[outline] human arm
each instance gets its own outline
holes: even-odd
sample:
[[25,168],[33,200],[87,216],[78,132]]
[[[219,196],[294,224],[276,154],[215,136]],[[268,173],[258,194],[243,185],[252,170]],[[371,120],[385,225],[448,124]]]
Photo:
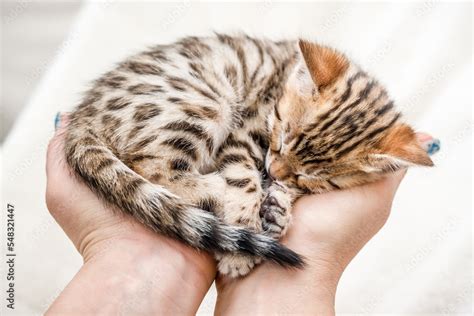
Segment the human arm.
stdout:
[[394,195],[405,172],[401,171],[390,175],[381,181],[352,189],[304,197],[297,201],[293,210],[293,222],[282,242],[290,248],[306,257],[307,266],[302,270],[284,270],[266,263],[259,266],[245,278],[237,280],[219,278],[217,283],[218,297],[215,313],[219,315],[241,315],[248,314],[267,315],[276,314],[333,315],[335,296],[338,282],[345,268],[366,243],[376,234],[386,221],[389,215]]
[[142,314],[194,314],[213,280],[215,275],[215,263],[210,255],[190,248],[177,241],[152,232],[128,216],[121,214],[111,206],[106,206],[102,201],[71,173],[67,166],[62,148],[64,139],[64,127],[59,129],[49,145],[47,155],[47,186],[46,199],[49,211],[74,244],[84,261],[83,265],[72,280],[48,309],[47,314]]

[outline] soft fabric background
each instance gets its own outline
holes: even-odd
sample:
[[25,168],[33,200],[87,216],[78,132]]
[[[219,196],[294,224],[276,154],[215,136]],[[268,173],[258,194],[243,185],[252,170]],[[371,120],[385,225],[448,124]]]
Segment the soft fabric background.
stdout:
[[60,51],[61,43],[68,33],[81,7],[81,0],[58,1],[54,0],[1,0],[0,5],[0,15],[1,19],[0,38],[1,51],[0,58],[0,67],[3,80],[0,83],[1,90],[0,101],[1,106],[0,113],[0,143],[4,141],[14,122],[25,106],[35,88],[41,80],[51,64],[55,61],[56,53]]
[[[254,4],[198,4],[183,2],[166,4],[143,2],[134,3],[108,1],[101,3],[88,3],[83,6],[72,31],[62,45],[54,61],[2,147],[3,229],[7,201],[16,207],[16,311],[5,310],[5,301],[2,297],[2,314],[22,315],[41,314],[81,266],[81,259],[47,210],[44,202],[45,180],[45,147],[53,132],[53,119],[57,111],[68,111],[77,103],[88,82],[110,68],[112,64],[148,45],[173,41],[180,36],[208,34],[212,31],[245,31],[252,35],[264,35],[275,39],[301,36],[337,47],[345,52],[384,82],[410,122],[420,130],[429,132],[441,139],[443,149],[434,159],[437,168],[410,170],[397,195],[391,217],[383,229],[361,252],[344,273],[337,294],[336,311],[341,314],[472,314],[472,308],[472,128],[472,3],[452,4],[433,2],[348,4],[344,3],[286,4],[270,1]],[[200,310],[201,315],[211,315],[216,292],[212,288]],[[5,286],[5,264],[0,264],[2,294]],[[35,53],[35,47],[29,47],[31,54]]]

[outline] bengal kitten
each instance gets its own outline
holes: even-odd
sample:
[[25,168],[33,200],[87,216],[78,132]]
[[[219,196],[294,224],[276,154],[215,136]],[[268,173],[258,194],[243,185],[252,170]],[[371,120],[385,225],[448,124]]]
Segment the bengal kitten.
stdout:
[[432,161],[417,142],[413,130],[404,123],[385,90],[378,82],[335,49],[304,41],[273,41],[245,36],[218,35],[211,37],[188,37],[169,45],[159,45],[129,58],[98,79],[71,116],[65,148],[68,164],[103,200],[116,206],[153,230],[180,240],[193,247],[211,252],[218,260],[218,270],[233,277],[247,274],[262,258],[284,266],[303,267],[303,258],[275,241],[287,231],[291,217],[291,205],[300,195],[347,188],[380,179],[385,173],[413,165],[432,166]]

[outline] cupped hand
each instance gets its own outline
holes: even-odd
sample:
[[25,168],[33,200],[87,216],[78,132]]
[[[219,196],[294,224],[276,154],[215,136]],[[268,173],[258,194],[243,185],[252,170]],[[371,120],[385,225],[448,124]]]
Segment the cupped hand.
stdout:
[[[112,312],[171,313],[191,314],[195,312],[215,276],[215,263],[210,255],[190,248],[179,242],[152,232],[131,218],[99,200],[68,168],[63,151],[64,127],[67,123],[67,117],[62,116],[62,124],[49,144],[47,155],[47,184],[46,201],[51,214],[66,233],[84,259],[84,266],[51,307],[47,313],[108,313]],[[365,244],[370,240],[385,223],[389,215],[394,195],[405,172],[401,171],[390,175],[378,182],[348,190],[304,197],[297,201],[293,211],[293,222],[282,242],[306,258],[307,266],[302,270],[286,270],[267,263],[260,265],[245,278],[234,280],[223,278],[217,279],[218,295],[216,314],[262,314],[283,313],[326,314],[334,313],[334,300],[337,283],[344,269]],[[139,297],[129,301],[138,286],[144,284],[145,291],[138,291]],[[80,293],[100,293],[93,296]]]
[[334,313],[334,301],[337,284],[342,273],[348,264],[361,249],[380,229],[388,218],[395,193],[406,171],[400,171],[389,175],[381,181],[347,190],[329,192],[324,194],[303,197],[296,202],[293,212],[293,220],[287,234],[281,242],[306,258],[306,267],[302,270],[284,270],[266,263],[259,266],[246,278],[235,280],[221,277],[217,279],[218,297],[215,314],[237,315],[244,314],[283,314],[287,313],[329,315]]
[[[215,262],[209,254],[197,251],[177,241],[155,233],[138,223],[132,218],[100,200],[68,167],[63,149],[65,128],[67,117],[63,115],[58,129],[48,146],[46,171],[47,179],[46,202],[51,214],[75,246],[84,259],[84,266],[47,312],[52,313],[107,313],[112,311],[134,313],[141,311],[151,313],[194,313],[215,277]],[[137,287],[141,297],[136,297]],[[139,289],[145,289],[142,294]],[[97,294],[89,295],[92,291]]]
[[303,197],[297,202],[294,212],[293,228],[285,238],[284,242],[297,251],[308,253],[308,259],[331,262],[332,270],[337,268],[341,272],[366,243],[376,234],[385,223],[389,216],[393,199],[397,189],[406,172],[404,170],[388,175],[384,180],[347,190],[329,192],[325,194]]

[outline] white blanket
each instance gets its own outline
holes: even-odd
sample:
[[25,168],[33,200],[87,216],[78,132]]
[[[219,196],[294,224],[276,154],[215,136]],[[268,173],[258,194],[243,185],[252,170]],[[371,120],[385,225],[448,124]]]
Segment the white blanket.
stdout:
[[[55,60],[3,146],[3,198],[16,206],[16,248],[18,253],[16,271],[16,310],[7,314],[25,315],[42,313],[73,276],[81,265],[81,259],[70,242],[48,213],[44,202],[45,180],[45,147],[53,132],[53,119],[57,111],[68,111],[77,103],[88,82],[110,68],[112,64],[148,45],[171,42],[180,36],[210,34],[212,30],[221,32],[242,30],[252,35],[264,35],[272,38],[295,37],[301,36],[337,47],[345,52],[384,83],[408,118],[419,130],[426,131],[441,139],[441,151],[434,159],[436,168],[410,170],[397,195],[390,220],[379,233],[361,252],[344,273],[337,294],[336,309],[338,313],[369,314],[387,313],[402,314],[471,314],[472,302],[472,212],[471,198],[472,84],[472,4],[444,4],[433,2],[410,4],[387,4],[377,3],[348,5],[343,3],[283,4],[271,1],[255,4],[194,4],[187,2],[164,4],[143,2],[131,3],[110,1],[100,4],[88,3],[84,7],[71,34],[58,51]],[[216,291],[212,290],[201,307],[200,314],[211,314]],[[2,287],[7,284],[2,276]],[[5,300],[0,304],[5,310]]]

